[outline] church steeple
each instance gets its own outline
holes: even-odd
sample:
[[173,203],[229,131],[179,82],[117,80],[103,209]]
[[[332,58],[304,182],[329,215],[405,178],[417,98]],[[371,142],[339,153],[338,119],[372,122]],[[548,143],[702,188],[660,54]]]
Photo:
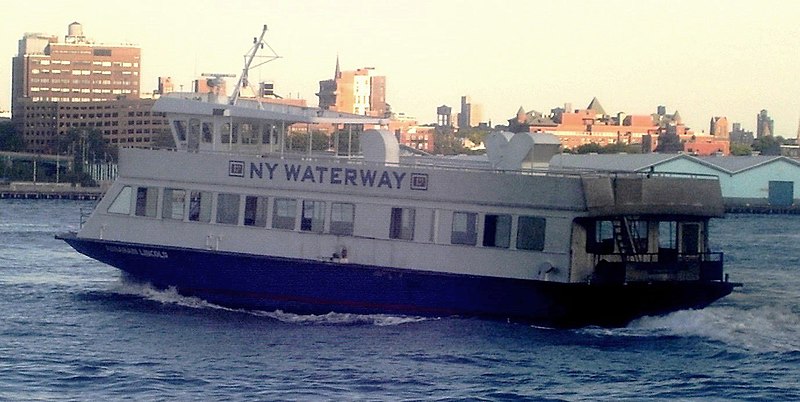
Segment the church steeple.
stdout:
[[336,62],[335,72],[334,79],[336,79],[341,78],[341,73],[339,60],[339,56],[337,53]]

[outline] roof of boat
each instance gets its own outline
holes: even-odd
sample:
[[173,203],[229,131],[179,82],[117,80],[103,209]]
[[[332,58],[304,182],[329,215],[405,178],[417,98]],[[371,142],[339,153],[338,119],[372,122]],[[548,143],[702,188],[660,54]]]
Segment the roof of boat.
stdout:
[[293,123],[370,124],[389,124],[387,119],[326,110],[318,108],[268,102],[263,102],[256,99],[238,99],[234,105],[227,103],[227,97],[216,97],[212,94],[173,92],[163,96],[156,101],[153,107],[154,112],[177,114],[198,115],[226,116],[264,120],[281,121],[289,124]]

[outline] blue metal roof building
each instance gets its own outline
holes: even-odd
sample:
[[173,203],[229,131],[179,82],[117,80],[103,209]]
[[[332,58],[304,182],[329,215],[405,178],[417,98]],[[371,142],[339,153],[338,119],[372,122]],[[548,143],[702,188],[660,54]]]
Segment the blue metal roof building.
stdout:
[[593,154],[583,155],[561,154],[553,157],[550,162],[550,167],[555,168],[629,171],[634,172],[671,172],[715,175],[719,177],[723,197],[728,205],[767,205],[781,207],[800,206],[800,161],[782,156],[719,156],[699,157],[683,154]]

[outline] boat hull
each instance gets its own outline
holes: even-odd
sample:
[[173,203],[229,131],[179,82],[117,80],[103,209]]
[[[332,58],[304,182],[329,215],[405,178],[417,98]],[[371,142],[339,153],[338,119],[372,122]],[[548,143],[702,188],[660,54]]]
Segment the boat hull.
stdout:
[[278,310],[302,314],[324,314],[330,312],[369,314],[382,313],[427,316],[461,316],[508,320],[551,327],[622,326],[639,317],[669,313],[676,310],[702,308],[730,293],[737,284],[717,281],[682,281],[616,284],[565,283],[455,274],[371,266],[338,262],[305,260],[79,238],[74,233],[58,236],[81,253],[115,267],[140,280],[146,281],[160,288],[175,287],[180,294],[199,298],[226,307],[269,311]]

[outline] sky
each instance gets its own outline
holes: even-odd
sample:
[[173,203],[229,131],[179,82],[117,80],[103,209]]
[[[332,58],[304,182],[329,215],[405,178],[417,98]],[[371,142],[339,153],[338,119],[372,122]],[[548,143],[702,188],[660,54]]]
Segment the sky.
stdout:
[[574,108],[585,108],[595,96],[608,113],[651,114],[662,104],[670,114],[679,111],[686,125],[696,132],[707,131],[712,116],[723,116],[754,132],[757,113],[764,108],[775,121],[775,134],[795,138],[800,120],[800,2],[783,0],[709,0],[635,1],[599,0],[551,1],[529,0],[417,0],[395,1],[355,0],[244,0],[216,1],[200,0],[138,1],[94,0],[42,0],[4,5],[0,36],[0,94],[0,110],[10,110],[11,58],[16,55],[18,41],[26,31],[65,36],[69,23],[80,22],[86,36],[104,44],[134,43],[142,48],[141,92],[153,92],[159,76],[169,76],[186,90],[201,73],[241,73],[245,54],[265,23],[269,26],[265,40],[281,58],[250,72],[250,79],[274,81],[278,95],[303,99],[316,106],[319,81],[332,78],[337,55],[344,71],[373,66],[377,75],[387,76],[387,100],[393,111],[415,116],[421,124],[436,121],[436,107],[445,104],[457,111],[463,94],[483,107],[484,119],[501,125],[521,108],[546,112],[569,103]]

